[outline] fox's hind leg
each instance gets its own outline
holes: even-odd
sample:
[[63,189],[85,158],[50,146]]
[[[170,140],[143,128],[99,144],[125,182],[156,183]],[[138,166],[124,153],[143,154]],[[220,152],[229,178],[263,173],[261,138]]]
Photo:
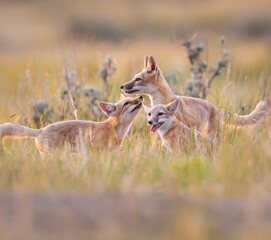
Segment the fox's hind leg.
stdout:
[[216,137],[217,127],[217,122],[215,117],[214,119],[210,119],[210,120],[208,124],[209,125],[208,130],[207,132],[210,137],[214,138]]
[[215,111],[211,111],[209,114],[209,119],[207,123],[204,128],[204,133],[208,134],[210,137],[214,138],[216,137],[217,129],[217,116]]
[[54,154],[50,153],[48,145],[46,141],[42,143],[40,142],[38,138],[36,138],[36,146],[38,150],[41,157],[43,158],[47,158],[53,156],[53,155]]
[[48,152],[45,152],[39,151],[39,153],[42,159],[44,159],[48,158],[52,156],[53,155]]
[[41,158],[45,159],[46,158],[52,157],[54,155],[48,151],[44,150],[45,149],[38,148],[39,153],[41,157]]

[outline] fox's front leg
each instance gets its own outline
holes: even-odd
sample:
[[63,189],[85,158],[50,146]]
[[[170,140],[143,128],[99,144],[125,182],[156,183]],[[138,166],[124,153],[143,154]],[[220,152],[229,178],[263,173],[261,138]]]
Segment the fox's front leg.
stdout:
[[165,154],[169,152],[170,153],[172,153],[172,149],[171,148],[168,144],[164,143],[162,143],[161,148],[163,154]]
[[209,135],[211,137],[216,137],[217,129],[217,115],[216,110],[211,110],[213,111],[208,110],[209,117],[208,121],[205,126],[203,130],[204,133]]
[[4,149],[3,139],[1,135],[1,132],[0,134],[0,154],[10,153],[10,151],[8,151],[5,147]]
[[161,145],[161,148],[162,154],[165,154],[169,151],[165,146]]
[[2,146],[2,137],[0,132],[0,153],[3,151]]
[[0,153],[4,152],[3,151],[3,129],[2,131],[3,126],[4,125],[0,126]]
[[39,153],[42,159],[47,159],[54,156],[53,155],[52,153],[39,151]]
[[5,148],[2,144],[1,142],[0,147],[0,155],[3,154],[3,155],[6,154],[10,154],[11,152]]

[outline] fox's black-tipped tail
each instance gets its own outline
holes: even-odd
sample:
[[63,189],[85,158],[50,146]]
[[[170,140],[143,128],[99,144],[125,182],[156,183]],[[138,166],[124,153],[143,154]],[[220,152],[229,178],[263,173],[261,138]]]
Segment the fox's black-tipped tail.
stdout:
[[2,139],[7,137],[12,138],[33,138],[37,137],[40,131],[39,129],[35,129],[29,128],[19,124],[6,122],[0,125],[0,152],[2,149]]
[[263,121],[264,121],[270,109],[271,105],[271,99],[269,98],[265,98],[267,99],[262,100],[257,104],[255,108],[250,114],[246,115],[239,115],[235,113],[233,114],[226,110],[222,109],[220,112],[220,120],[221,120],[228,123],[232,125],[243,126],[247,126],[254,125]]

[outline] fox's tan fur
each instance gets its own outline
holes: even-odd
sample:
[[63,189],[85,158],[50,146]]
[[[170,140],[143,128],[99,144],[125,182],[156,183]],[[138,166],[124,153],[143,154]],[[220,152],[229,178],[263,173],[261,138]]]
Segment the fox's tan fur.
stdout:
[[181,100],[177,99],[171,103],[167,105],[159,104],[152,107],[148,106],[144,104],[145,111],[147,112],[148,124],[152,125],[152,131],[158,131],[159,134],[162,141],[162,146],[174,152],[179,151],[183,151],[183,150],[193,146],[198,149],[200,149],[200,142],[204,141],[206,146],[212,147],[212,140],[205,134],[200,132],[195,129],[192,129],[188,127],[176,118],[175,114],[179,106],[180,101]]
[[143,70],[134,76],[133,79],[121,86],[121,89],[128,94],[144,94],[149,96],[152,106],[159,104],[167,104],[179,98],[180,102],[178,110],[175,115],[176,115],[177,119],[189,127],[196,127],[199,131],[207,133],[215,136],[217,129],[217,119],[227,123],[239,126],[246,126],[255,124],[263,120],[270,108],[271,103],[271,99],[266,99],[259,102],[254,110],[248,115],[240,116],[237,114],[233,114],[226,110],[220,110],[211,103],[207,101],[197,98],[182,96],[178,96],[174,95],[153,57],[145,57],[144,66]]
[[0,152],[1,150],[2,139],[7,137],[14,138],[34,138],[36,141],[36,146],[41,154],[47,154],[53,150],[61,148],[65,145],[70,146],[74,151],[82,144],[90,149],[100,147],[119,147],[141,107],[142,106],[143,97],[131,98],[125,98],[123,95],[122,99],[115,104],[104,103],[100,103],[101,109],[110,117],[104,121],[100,122],[76,120],[70,121],[65,121],[51,124],[41,129],[34,129],[13,123],[5,123],[0,125]]

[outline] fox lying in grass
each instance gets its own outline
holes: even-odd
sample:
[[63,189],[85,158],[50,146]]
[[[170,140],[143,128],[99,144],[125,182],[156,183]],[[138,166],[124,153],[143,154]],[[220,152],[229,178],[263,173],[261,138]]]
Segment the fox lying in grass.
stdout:
[[200,142],[205,141],[206,146],[212,146],[212,142],[211,138],[207,136],[207,135],[196,130],[188,127],[176,118],[175,115],[179,107],[180,101],[178,97],[176,100],[171,103],[167,105],[159,104],[152,107],[147,105],[143,103],[144,109],[147,114],[148,124],[151,125],[151,132],[158,132],[162,141],[162,146],[166,148],[172,152],[181,151],[188,147],[195,145],[197,149],[200,149]]
[[104,121],[100,122],[76,120],[59,122],[51,124],[41,129],[34,129],[13,123],[5,123],[0,125],[0,152],[2,148],[2,139],[7,137],[14,138],[34,138],[36,141],[36,145],[39,151],[43,155],[48,155],[51,151],[59,148],[68,145],[75,151],[79,144],[83,144],[87,147],[91,148],[104,147],[119,147],[126,135],[132,123],[135,119],[142,106],[143,97],[132,98],[128,97],[126,98],[122,95],[121,99],[116,104],[101,102],[98,104],[102,110],[109,118]]
[[159,104],[167,104],[177,99],[181,100],[176,113],[176,118],[189,127],[195,127],[200,131],[215,136],[217,131],[217,118],[221,121],[234,125],[243,126],[253,125],[263,120],[270,108],[271,103],[271,99],[266,99],[259,102],[254,110],[248,115],[240,116],[237,114],[233,114],[226,110],[220,110],[211,103],[207,101],[197,98],[182,96],[178,96],[174,95],[152,55],[149,59],[146,55],[144,63],[144,67],[142,71],[134,76],[133,79],[121,86],[121,89],[128,94],[144,94],[149,96],[152,106]]

